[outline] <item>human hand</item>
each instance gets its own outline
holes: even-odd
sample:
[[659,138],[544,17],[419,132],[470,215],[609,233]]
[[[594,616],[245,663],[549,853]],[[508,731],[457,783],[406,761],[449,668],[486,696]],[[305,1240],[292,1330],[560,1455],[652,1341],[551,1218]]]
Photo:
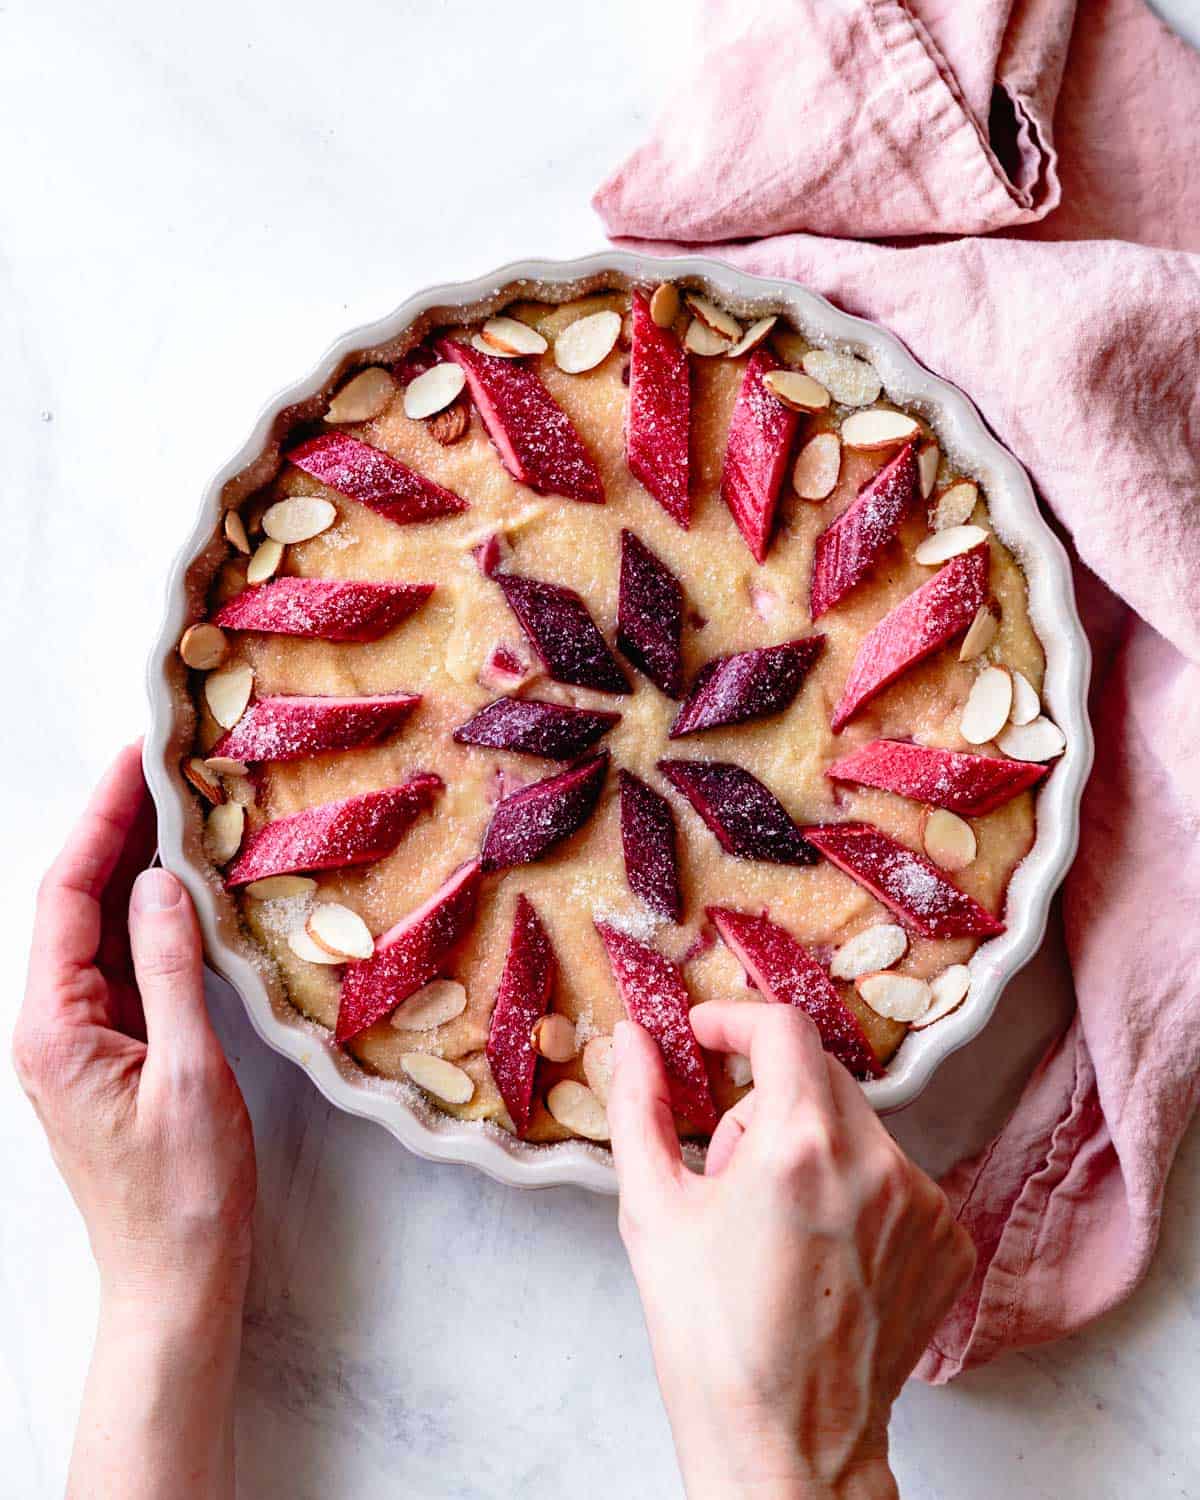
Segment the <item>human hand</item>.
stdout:
[[756,1086],[722,1119],[710,1143],[704,1177],[683,1167],[660,1054],[647,1033],[629,1021],[617,1026],[608,1112],[620,1189],[620,1226],[640,1292],[657,1370],[690,1500],[741,1497],[883,1497],[897,1494],[887,1461],[887,1429],[892,1403],[929,1339],[970,1275],[975,1252],[939,1189],[893,1142],[847,1071],[822,1051],[815,1025],[796,1008],[769,1003],[702,1003],[690,1015],[702,1046],[750,1056]]

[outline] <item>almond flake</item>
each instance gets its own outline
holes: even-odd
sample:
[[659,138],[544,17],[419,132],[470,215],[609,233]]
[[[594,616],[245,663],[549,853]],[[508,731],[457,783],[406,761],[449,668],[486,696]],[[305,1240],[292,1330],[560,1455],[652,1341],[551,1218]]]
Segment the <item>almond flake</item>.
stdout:
[[263,517],[263,527],[268,537],[285,544],[301,543],[320,534],[333,525],[338,515],[332,503],[320,497],[304,495],[290,497],[275,503],[268,508]]
[[253,687],[253,672],[246,662],[235,662],[207,675],[204,684],[205,700],[214,719],[223,729],[232,729],[241,718],[247,707]]
[[535,1052],[552,1062],[563,1063],[574,1057],[577,1051],[576,1032],[573,1023],[564,1015],[553,1013],[539,1018],[532,1029],[530,1041]]
[[992,644],[996,637],[999,627],[999,613],[995,606],[989,603],[981,606],[965,635],[960,648],[958,659],[962,662],[968,662],[981,656]]
[[970,987],[971,977],[969,968],[964,964],[951,965],[930,982],[932,1001],[928,1009],[911,1023],[914,1030],[921,1030],[946,1016],[958,1007],[966,997]]
[[547,340],[541,333],[515,318],[502,316],[486,320],[479,335],[489,352],[501,354],[508,357],[520,357],[543,354],[548,348]]
[[1031,762],[1044,762],[1055,758],[1065,751],[1066,741],[1062,731],[1048,718],[1039,716],[1027,724],[1021,725],[1011,724],[998,735],[996,742],[1003,754],[1011,758]]
[[721,355],[727,352],[733,342],[714,332],[699,318],[693,318],[685,333],[684,346],[689,352],[706,357]]
[[304,927],[300,926],[289,932],[286,939],[289,947],[296,956],[305,962],[325,966],[336,966],[344,962],[341,958],[333,956],[314,942]]
[[227,801],[212,808],[207,817],[205,828],[205,841],[208,853],[214,863],[224,865],[234,858],[241,845],[245,823],[245,811],[237,802]]
[[339,960],[368,959],[374,952],[374,940],[366,924],[358,913],[340,904],[328,902],[315,905],[309,914],[305,926],[306,932],[316,945]]
[[841,429],[842,440],[846,445],[859,450],[869,451],[890,449],[917,437],[921,430],[918,422],[903,412],[882,408],[873,408],[856,412],[844,420]]
[[930,443],[921,447],[918,453],[918,465],[921,497],[927,501],[934,488],[940,463],[940,452],[936,443]]
[[248,769],[245,764],[229,757],[221,756],[210,756],[205,759],[205,764],[210,771],[218,775],[238,778],[248,776]]
[[613,1068],[612,1055],[613,1042],[611,1036],[596,1036],[587,1042],[582,1053],[583,1072],[589,1086],[606,1109],[608,1100]]
[[866,1004],[880,1016],[902,1022],[910,1022],[928,1010],[933,996],[930,987],[925,981],[915,977],[886,972],[862,976],[856,980],[856,989]]
[[379,367],[370,367],[359,372],[339,390],[328,406],[325,419],[329,423],[353,423],[366,421],[381,415],[396,394],[396,383],[389,371]]
[[412,1052],[401,1055],[401,1065],[411,1081],[427,1093],[447,1104],[464,1105],[472,1099],[475,1091],[474,1081],[463,1069],[444,1059],[428,1053]]
[[565,1128],[577,1135],[596,1142],[609,1140],[609,1127],[605,1110],[598,1096],[589,1087],[572,1080],[562,1080],[549,1090],[546,1099],[547,1108],[554,1119]]
[[793,410],[808,413],[819,412],[829,407],[830,394],[826,388],[808,375],[801,372],[786,370],[776,370],[763,375],[763,384],[782,404]]
[[680,310],[680,297],[677,289],[672,283],[664,282],[656,288],[650,299],[649,309],[652,320],[659,327],[669,327],[675,322]]
[[977,853],[977,840],[971,825],[957,815],[944,808],[929,809],[924,817],[922,834],[925,851],[933,862],[945,871],[956,872],[965,869],[974,861]]
[[312,894],[317,888],[317,881],[308,877],[293,875],[278,875],[266,877],[251,882],[244,887],[244,893],[254,899],[262,901],[291,899]]
[[1022,726],[1029,724],[1040,715],[1040,701],[1037,693],[1025,675],[1018,671],[1013,671],[1013,701],[1010,713],[1010,721],[1013,725]]
[[426,429],[431,437],[443,446],[452,446],[465,436],[470,427],[470,414],[466,403],[460,399],[441,411],[436,413],[426,421]]
[[826,387],[835,401],[843,405],[857,407],[868,406],[878,399],[882,388],[880,377],[869,363],[853,356],[826,350],[812,349],[803,356],[802,366],[805,372]]
[[559,332],[554,345],[555,364],[566,373],[582,373],[597,367],[614,348],[621,330],[621,317],[616,311],[599,311],[578,319]]
[[747,1087],[753,1084],[753,1078],[752,1067],[750,1058],[742,1054],[727,1054],[724,1063],[724,1070],[731,1084],[740,1088]]
[[959,527],[968,522],[978,501],[978,488],[972,481],[963,481],[952,485],[939,495],[932,508],[930,522],[932,530],[940,532]]
[[1007,723],[1012,703],[1012,678],[1003,667],[987,667],[977,676],[968,695],[960,721],[960,734],[971,745],[983,745],[996,738]]
[[736,358],[753,351],[768,337],[777,320],[775,315],[756,320],[727,352],[727,357]]
[[880,923],[864,929],[839,946],[834,954],[830,966],[830,974],[837,979],[852,980],[866,974],[889,969],[903,957],[909,945],[906,931],[898,925],[890,923]]
[[914,551],[914,560],[925,566],[937,566],[971,549],[987,539],[989,533],[983,528],[971,525],[958,525],[942,530],[935,530],[921,542]]
[[436,365],[413,379],[404,390],[404,412],[412,420],[421,420],[432,416],[450,406],[462,392],[466,378],[464,368],[449,360]]
[[274,576],[283,558],[284,550],[282,542],[269,537],[261,543],[252,556],[247,567],[246,575],[247,583],[252,586],[266,581]]
[[841,444],[836,432],[823,432],[817,434],[804,445],[797,457],[793,471],[793,484],[798,495],[805,500],[821,501],[827,498],[836,486],[841,467]]
[[226,539],[235,550],[245,555],[249,555],[251,548],[242,517],[237,510],[231,509],[225,512],[223,522],[223,528]]
[[191,786],[211,805],[219,805],[226,800],[225,793],[218,779],[209,769],[204,760],[198,757],[184,757],[181,763],[181,773]]
[[461,983],[447,979],[438,979],[430,982],[397,1006],[391,1017],[391,1025],[398,1030],[431,1030],[460,1016],[467,1007],[467,992]]
[[684,299],[695,315],[709,330],[732,343],[740,339],[743,331],[739,322],[709,299],[695,292],[685,292]]
[[220,628],[206,621],[187,627],[179,643],[179,654],[186,665],[197,670],[210,670],[220,665],[228,651],[228,641]]

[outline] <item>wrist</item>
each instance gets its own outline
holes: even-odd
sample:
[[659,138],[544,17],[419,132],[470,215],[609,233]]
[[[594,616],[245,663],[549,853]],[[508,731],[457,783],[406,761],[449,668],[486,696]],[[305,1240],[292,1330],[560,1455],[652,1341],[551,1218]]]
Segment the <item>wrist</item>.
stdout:
[[768,1422],[712,1420],[689,1429],[671,1422],[688,1500],[797,1500],[896,1500],[898,1492],[888,1461],[886,1440],[834,1467],[804,1445],[796,1433]]
[[207,1341],[220,1337],[239,1339],[249,1272],[249,1256],[216,1250],[169,1255],[147,1253],[135,1245],[122,1255],[114,1269],[110,1261],[101,1264],[101,1325],[121,1335],[201,1337]]

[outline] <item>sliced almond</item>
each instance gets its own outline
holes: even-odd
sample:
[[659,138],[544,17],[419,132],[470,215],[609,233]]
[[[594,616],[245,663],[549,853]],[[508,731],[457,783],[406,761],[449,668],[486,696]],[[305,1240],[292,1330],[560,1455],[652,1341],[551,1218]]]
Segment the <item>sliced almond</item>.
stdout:
[[246,575],[247,583],[253,586],[264,582],[273,577],[281,563],[284,553],[283,543],[272,538],[266,538],[256,549],[247,567]]
[[342,964],[342,959],[329,953],[314,942],[304,927],[300,926],[289,932],[286,939],[289,947],[296,956],[305,962],[325,966],[334,966]]
[[969,744],[982,745],[996,738],[1007,723],[1012,703],[1012,678],[1003,667],[987,667],[977,676],[968,695],[960,721],[960,733]]
[[828,350],[812,349],[803,356],[802,367],[804,371],[827,388],[834,400],[843,405],[857,407],[868,406],[878,399],[882,388],[880,377],[870,364],[857,357]]
[[448,360],[434,366],[414,378],[405,389],[403,405],[406,416],[414,420],[423,420],[448,407],[462,393],[466,378],[464,369],[455,362]]
[[685,332],[684,345],[689,352],[706,357],[718,356],[727,352],[731,346],[732,341],[714,332],[700,318],[693,318]]
[[1009,722],[1020,727],[1033,722],[1039,715],[1041,707],[1038,695],[1026,676],[1018,671],[1013,671],[1013,699]]
[[493,353],[499,353],[508,357],[520,357],[543,354],[548,346],[546,338],[535,329],[514,318],[502,316],[487,320],[481,330],[480,337]]
[[225,793],[215,774],[210,771],[204,760],[198,757],[184,757],[181,763],[181,772],[190,785],[211,805],[219,805],[226,800]]
[[919,544],[913,553],[915,561],[925,566],[937,566],[971,549],[987,539],[989,533],[983,528],[972,525],[959,525],[942,530],[934,531]]
[[897,446],[918,436],[921,430],[918,422],[903,412],[881,408],[874,408],[853,413],[841,425],[841,437],[846,446],[865,451],[883,450]]
[[787,370],[778,370],[767,373],[763,378],[763,384],[777,399],[790,409],[801,412],[814,413],[827,409],[830,403],[830,393],[826,388],[810,376],[802,372]]
[[655,324],[660,327],[669,327],[675,322],[680,310],[680,298],[677,288],[671,283],[664,282],[656,288],[650,299],[649,306],[650,315]]
[[245,555],[249,555],[251,549],[244,522],[238,510],[230,509],[224,513],[223,528],[226,539],[235,550]]
[[1003,754],[1011,758],[1031,762],[1043,762],[1053,759],[1062,754],[1066,746],[1065,736],[1053,722],[1044,716],[1040,716],[1025,725],[1010,724],[996,737],[996,743]]
[[930,1007],[911,1023],[914,1030],[921,1030],[954,1011],[966,997],[970,987],[971,977],[969,967],[959,964],[949,967],[934,978],[929,985],[932,997]]
[[194,669],[207,671],[219,666],[225,658],[229,649],[227,638],[219,627],[207,622],[203,622],[187,627],[179,643],[179,654],[186,665]]
[[950,486],[939,495],[931,510],[930,525],[936,533],[963,526],[974,512],[978,499],[978,488],[972,481],[961,481]]
[[886,972],[866,975],[856,979],[856,989],[866,1004],[880,1016],[902,1022],[910,1022],[928,1010],[932,997],[930,986],[925,981],[915,977]]
[[443,446],[452,446],[465,436],[470,426],[470,413],[467,404],[460,399],[441,411],[436,413],[426,421],[426,429],[431,437]]
[[254,899],[263,901],[293,899],[310,895],[317,889],[317,882],[312,878],[295,875],[278,875],[266,877],[251,882],[244,887],[245,894]]
[[822,432],[810,439],[799,452],[793,470],[793,483],[797,494],[803,499],[817,501],[825,500],[836,486],[840,472],[842,451],[840,440],[835,432]]
[[552,1013],[540,1017],[533,1027],[531,1034],[531,1044],[535,1052],[550,1061],[560,1063],[566,1062],[575,1056],[577,1049],[576,1032],[573,1023],[564,1015]]
[[613,1042],[611,1036],[596,1036],[587,1042],[582,1053],[582,1067],[587,1083],[606,1109],[613,1070],[612,1054]]
[[315,496],[304,495],[289,497],[270,506],[263,516],[263,527],[268,537],[285,544],[301,543],[320,534],[333,525],[337,518],[336,508],[329,500]]
[[715,334],[733,343],[741,338],[743,332],[740,322],[709,299],[697,293],[687,291],[683,296],[688,306],[700,321]]
[[245,811],[237,802],[227,801],[212,808],[207,817],[205,828],[205,841],[208,854],[215,864],[224,865],[234,858],[241,845],[245,823]]
[[401,1065],[411,1081],[425,1092],[447,1104],[462,1105],[471,1101],[475,1091],[474,1081],[464,1070],[447,1060],[428,1053],[412,1052],[401,1055]]
[[333,423],[352,423],[370,420],[382,413],[396,394],[396,383],[389,371],[380,367],[370,367],[359,372],[338,391],[327,408],[326,421]]
[[927,501],[932,492],[935,484],[940,463],[940,452],[936,443],[928,443],[920,448],[918,454],[918,466],[921,497]]
[[604,1107],[599,1098],[590,1088],[573,1080],[563,1080],[556,1084],[547,1092],[546,1105],[553,1118],[566,1129],[586,1139],[597,1141],[609,1140],[609,1127]]
[[238,723],[248,705],[253,686],[253,671],[246,662],[234,662],[209,674],[204,681],[204,696],[212,716],[222,728],[231,729]]
[[344,961],[368,959],[374,952],[374,940],[366,924],[358,913],[338,903],[324,902],[313,906],[305,925],[308,935],[316,945],[334,957]]
[[742,1054],[733,1053],[726,1056],[724,1063],[724,1070],[731,1084],[740,1088],[749,1086],[753,1084],[753,1072],[750,1058]]
[[753,351],[768,337],[778,318],[773,315],[755,321],[731,347],[727,352],[727,357],[736,358]]
[[455,980],[438,979],[430,982],[398,1005],[392,1015],[390,1024],[396,1029],[429,1030],[455,1019],[465,1011],[468,997],[464,986]]
[[995,639],[999,628],[999,615],[997,607],[988,602],[980,608],[968,629],[960,647],[959,658],[960,662],[968,662],[981,656],[991,645]]
[[556,365],[566,373],[583,373],[596,367],[611,353],[621,332],[621,315],[614,311],[605,310],[577,319],[561,331],[555,339],[554,356]]
[[830,972],[833,977],[848,980],[856,979],[862,975],[889,969],[903,957],[909,945],[906,931],[897,924],[879,923],[864,929],[839,946],[830,962]]
[[238,777],[247,777],[249,768],[243,763],[230,757],[220,756],[208,756],[204,762],[210,772],[221,776]]
[[975,859],[977,852],[977,842],[973,827],[962,818],[947,809],[933,808],[925,814],[922,833],[924,848],[930,859],[941,868],[949,872],[956,872],[967,868]]

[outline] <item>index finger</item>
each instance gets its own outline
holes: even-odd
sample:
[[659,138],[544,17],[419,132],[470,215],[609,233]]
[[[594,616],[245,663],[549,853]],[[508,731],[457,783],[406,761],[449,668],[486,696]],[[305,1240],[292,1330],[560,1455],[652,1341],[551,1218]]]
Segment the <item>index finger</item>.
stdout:
[[739,1053],[750,1057],[757,1101],[756,1116],[765,1111],[775,1115],[788,1112],[799,1102],[814,1104],[828,1114],[836,1111],[820,1036],[812,1019],[795,1006],[769,1001],[711,1001],[693,1007],[689,1015],[699,1044],[712,1050]]

